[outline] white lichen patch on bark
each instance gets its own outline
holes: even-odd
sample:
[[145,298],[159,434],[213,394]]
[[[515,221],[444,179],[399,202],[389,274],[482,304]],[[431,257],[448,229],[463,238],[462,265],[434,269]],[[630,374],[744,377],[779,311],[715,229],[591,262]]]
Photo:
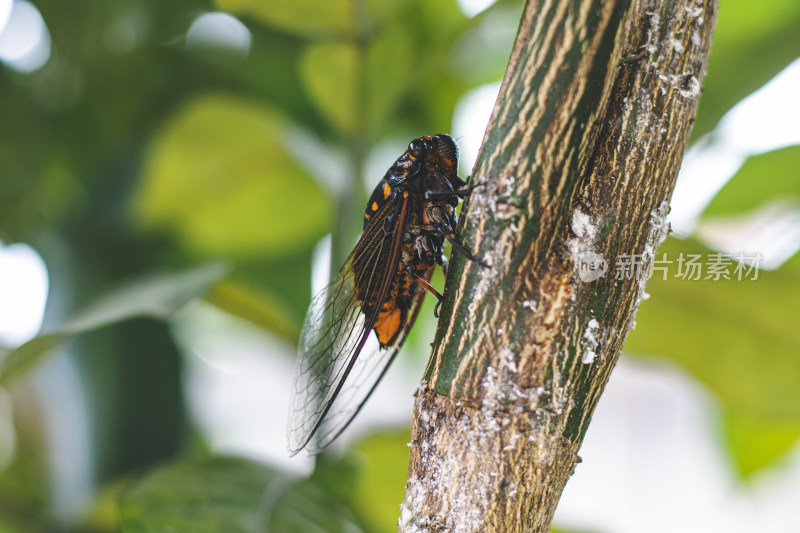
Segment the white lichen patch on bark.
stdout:
[[496,260],[497,250],[493,250],[485,254],[480,258],[489,268],[484,268],[477,264],[479,278],[472,291],[471,300],[468,310],[471,317],[474,317],[475,312],[483,303],[490,289],[497,282],[497,272],[493,267],[497,262]]
[[658,49],[654,43],[658,41],[658,37],[660,25],[660,17],[658,13],[652,12],[646,12],[645,14],[648,18],[650,23],[647,32],[647,42],[644,46],[648,53],[649,54],[654,54]]
[[596,248],[600,225],[598,221],[586,214],[579,208],[575,208],[572,214],[570,226],[575,237],[567,243],[579,278],[585,282],[591,282],[605,275],[608,269],[608,264],[604,257],[598,252]]
[[684,51],[684,47],[681,41],[677,39],[673,38],[671,38],[668,42],[677,53],[681,53]]
[[[664,241],[671,231],[669,222],[667,220],[667,214],[669,210],[669,205],[667,201],[663,201],[659,206],[650,213],[650,226],[642,256],[641,264],[642,268],[638,278],[638,290],[633,317],[642,301],[648,299],[649,295],[645,291],[645,287],[651,272],[657,248]],[[635,321],[631,320],[631,328],[634,327]]]
[[704,17],[702,16],[703,12],[703,7],[699,6],[695,8],[691,8],[687,6],[683,9],[690,17],[696,19],[698,24],[704,24]]
[[583,364],[589,364],[593,363],[598,353],[599,343],[600,323],[593,317],[586,325],[582,339],[582,347],[583,351],[582,360],[581,360]]
[[590,216],[582,212],[580,209],[576,208],[573,212],[571,223],[571,228],[579,240],[579,244],[588,248],[593,248],[598,231],[597,226],[592,223]]

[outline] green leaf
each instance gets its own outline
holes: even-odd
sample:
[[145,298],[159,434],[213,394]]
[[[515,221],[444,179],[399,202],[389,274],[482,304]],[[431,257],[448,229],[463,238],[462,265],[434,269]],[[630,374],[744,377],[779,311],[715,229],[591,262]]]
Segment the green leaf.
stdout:
[[306,533],[312,531],[316,531],[328,533],[362,533],[369,530],[362,527],[348,507],[337,498],[326,491],[312,480],[295,482],[284,486],[282,492],[276,496],[268,518],[268,528],[262,531],[272,531],[288,533]]
[[757,9],[753,9],[753,3],[748,0],[726,0],[719,3],[719,10],[701,99],[693,131],[695,138],[699,135],[711,131],[726,112],[743,98],[763,85],[800,55],[800,3],[793,0],[777,0],[760,4]]
[[336,533],[357,533],[362,530],[355,523],[346,507],[316,485],[308,481],[291,478],[265,465],[242,459],[221,457],[202,457],[173,463],[152,472],[132,488],[121,502],[122,532],[127,533],[218,533],[259,533],[269,531],[287,533],[317,531]]
[[748,158],[736,174],[717,194],[703,213],[704,217],[745,213],[778,201],[800,203],[800,182],[797,169],[800,168],[800,146],[792,146]]
[[275,298],[262,292],[255,294],[253,289],[246,288],[236,283],[223,281],[214,286],[205,297],[206,301],[229,313],[249,321],[274,333],[280,337],[293,343],[297,341],[299,334],[299,326],[291,317],[290,312]]
[[140,223],[147,228],[165,228],[173,231],[185,246],[202,257],[271,255],[275,257],[286,257],[306,249],[323,234],[328,225],[329,205],[327,197],[286,147],[287,125],[278,114],[265,107],[224,96],[217,95],[197,98],[168,121],[153,143],[134,205]]
[[364,104],[358,94],[358,71],[359,59],[356,47],[348,43],[324,43],[308,46],[304,53],[299,66],[301,76],[312,99],[318,109],[334,127],[343,133],[350,134],[363,126],[358,118],[365,115],[358,107]]
[[674,262],[667,280],[662,282],[660,271],[648,282],[646,291],[653,297],[643,303],[636,317],[637,328],[629,334],[625,347],[626,352],[667,357],[677,362],[709,387],[728,408],[767,417],[800,420],[800,331],[797,327],[797,303],[800,299],[800,282],[796,276],[779,271],[758,271],[758,279],[726,280],[682,280],[674,276],[679,254],[701,254],[703,263],[712,251],[692,242],[670,239],[657,251],[657,259],[666,253],[667,259]]
[[220,9],[239,15],[248,15],[258,19],[267,25],[300,35],[310,37],[318,37],[348,34],[352,34],[353,4],[347,0],[301,0],[281,1],[245,0],[215,0],[216,6]]
[[357,462],[359,474],[348,500],[352,509],[362,520],[369,530],[376,533],[397,531],[397,523],[400,513],[400,507],[404,498],[404,488],[408,471],[409,455],[408,441],[410,431],[406,427],[404,430],[373,434],[356,445],[352,451],[354,458]]
[[723,434],[729,454],[738,473],[742,479],[748,479],[765,468],[774,465],[795,449],[800,441],[800,420],[795,419],[783,420],[748,415],[744,413],[732,411],[727,411],[723,417]]
[[122,531],[126,533],[183,532],[190,533],[214,532],[247,533],[261,531],[260,525],[264,519],[261,515],[262,498],[271,482],[281,479],[280,475],[265,466],[240,459],[217,457],[204,457],[171,464],[151,472],[132,488],[121,500],[121,517]]
[[166,319],[188,302],[206,293],[216,282],[227,274],[228,268],[222,263],[213,263],[178,273],[156,275],[123,286],[106,294],[74,317],[53,330],[41,334],[8,353],[0,365],[0,382],[5,383],[22,375],[29,370],[54,348],[75,335],[105,327],[121,321],[137,317],[150,317]]

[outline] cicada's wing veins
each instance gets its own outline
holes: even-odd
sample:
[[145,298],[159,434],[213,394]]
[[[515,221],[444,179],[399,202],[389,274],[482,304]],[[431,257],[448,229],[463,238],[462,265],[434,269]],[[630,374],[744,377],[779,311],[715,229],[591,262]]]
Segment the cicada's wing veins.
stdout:
[[[380,306],[386,297],[389,283],[397,265],[400,241],[405,223],[405,203],[402,208],[386,205],[366,228],[359,242],[337,278],[312,300],[301,333],[288,430],[289,452],[295,454],[305,447],[311,453],[318,453],[339,435],[359,411],[391,363],[405,335],[400,335],[392,345],[381,347],[372,331]],[[384,220],[389,212],[399,213],[392,232],[385,233]]]

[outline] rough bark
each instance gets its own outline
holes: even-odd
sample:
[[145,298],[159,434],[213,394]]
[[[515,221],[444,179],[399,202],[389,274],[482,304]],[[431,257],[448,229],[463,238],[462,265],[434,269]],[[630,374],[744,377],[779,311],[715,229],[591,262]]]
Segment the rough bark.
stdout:
[[[577,453],[595,407],[624,342],[644,293],[645,275],[668,228],[664,220],[697,107],[717,9],[717,0],[528,0],[513,52],[471,181],[478,184],[463,211],[459,238],[491,268],[453,256],[445,288],[445,300],[429,367],[416,402],[406,494],[400,521],[401,532],[547,531],[565,483],[580,460]],[[590,282],[592,261],[600,267],[603,259],[610,266],[605,276]],[[618,280],[614,268],[627,257],[629,268]]]

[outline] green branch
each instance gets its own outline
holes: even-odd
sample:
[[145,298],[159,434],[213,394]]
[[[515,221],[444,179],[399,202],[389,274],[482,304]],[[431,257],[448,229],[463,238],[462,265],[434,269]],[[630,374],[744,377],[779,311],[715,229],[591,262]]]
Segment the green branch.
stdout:
[[[548,531],[561,491],[579,459],[577,454],[591,416],[629,330],[644,289],[645,274],[668,227],[664,221],[680,163],[687,144],[705,70],[717,6],[716,1],[594,0],[527,1],[512,56],[472,178],[480,184],[463,212],[459,238],[492,268],[486,269],[454,256],[445,289],[446,298],[424,387],[417,400],[411,444],[411,461],[401,524],[402,531]],[[639,258],[633,275],[616,280],[614,266],[619,257]],[[611,265],[604,277],[594,278],[601,265]]]

